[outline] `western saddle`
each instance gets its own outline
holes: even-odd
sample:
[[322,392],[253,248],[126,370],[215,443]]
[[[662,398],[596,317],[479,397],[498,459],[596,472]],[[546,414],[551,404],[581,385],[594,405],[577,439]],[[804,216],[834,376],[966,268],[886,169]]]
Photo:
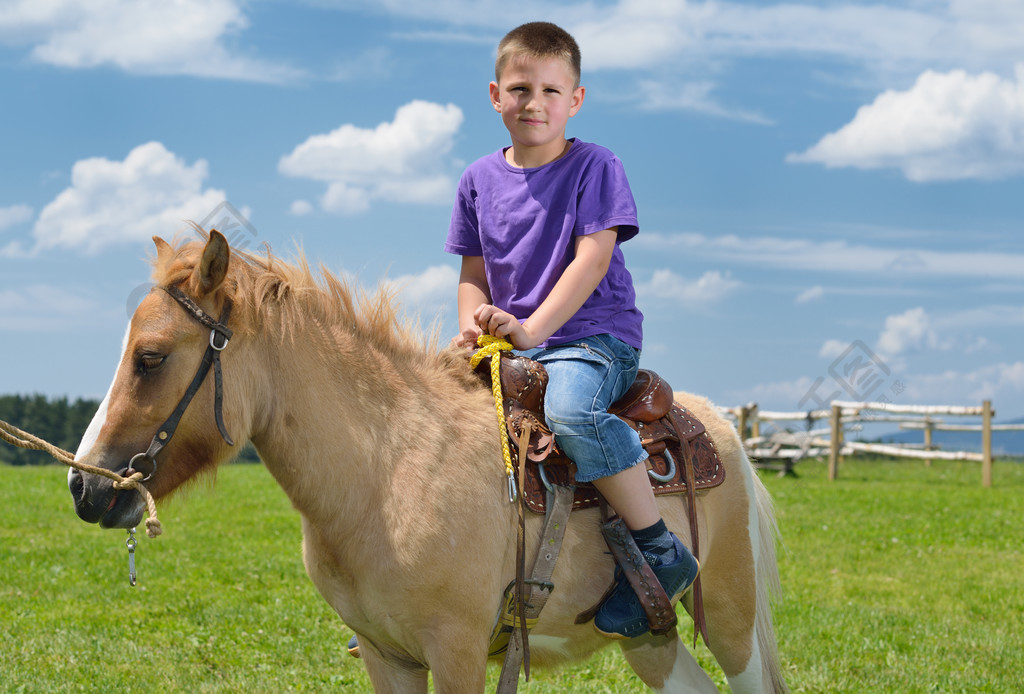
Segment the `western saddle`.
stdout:
[[[620,518],[607,519],[607,504],[592,484],[575,481],[576,465],[560,451],[543,416],[547,374],[542,364],[525,357],[502,351],[499,371],[506,425],[513,457],[519,459],[520,518],[523,507],[546,516],[529,579],[522,554],[524,525],[521,517],[517,577],[506,591],[503,607],[492,635],[490,655],[506,654],[498,692],[514,692],[524,655],[527,678],[529,674],[528,630],[534,625],[554,585],[550,581],[570,511],[600,505],[605,519],[602,530],[614,557],[641,556]],[[699,558],[695,492],[721,485],[726,474],[714,443],[699,418],[676,402],[670,385],[652,371],[641,369],[629,391],[608,409],[635,430],[649,456],[647,466],[655,496],[686,493],[692,554]],[[642,601],[654,634],[675,630],[675,612],[649,567],[641,561],[619,561]],[[693,585],[694,642],[699,634],[707,640],[699,575]],[[477,372],[490,384],[490,356],[477,364]],[[600,602],[577,616],[577,623],[586,623],[595,615]]]

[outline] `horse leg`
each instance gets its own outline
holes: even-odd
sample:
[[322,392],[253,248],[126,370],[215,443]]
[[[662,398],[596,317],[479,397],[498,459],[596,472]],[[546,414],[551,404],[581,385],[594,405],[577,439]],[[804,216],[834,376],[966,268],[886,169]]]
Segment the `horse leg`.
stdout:
[[[714,527],[713,542],[709,543],[707,554],[701,556],[704,603],[704,611],[708,626],[709,648],[724,672],[734,694],[760,694],[764,691],[771,691],[771,684],[763,681],[762,657],[757,630],[759,601],[767,601],[767,591],[759,588],[758,566],[755,557],[760,545],[760,531],[758,513],[754,503],[752,486],[735,484],[715,496],[717,504],[712,511],[708,506],[708,524]],[[683,604],[692,615],[692,593],[684,597]]]
[[402,657],[387,656],[366,637],[359,635],[358,639],[361,656],[374,689],[375,694],[426,694],[428,690],[428,670],[420,664]]
[[620,647],[629,665],[643,682],[657,692],[677,694],[717,693],[718,689],[709,677],[682,643],[678,635],[674,633],[658,636],[648,633],[643,636],[621,642]]
[[425,645],[426,654],[431,670],[435,694],[448,694],[483,693],[486,685],[487,655],[486,641],[481,645],[476,643],[477,639],[466,639],[462,642],[451,632],[436,633]]

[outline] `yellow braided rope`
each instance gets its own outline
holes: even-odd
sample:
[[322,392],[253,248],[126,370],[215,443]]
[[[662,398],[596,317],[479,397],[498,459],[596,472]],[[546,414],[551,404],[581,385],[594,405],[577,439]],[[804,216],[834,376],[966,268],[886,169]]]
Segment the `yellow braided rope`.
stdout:
[[485,357],[491,357],[490,367],[491,373],[492,393],[494,397],[506,474],[508,478],[510,503],[516,499],[515,470],[512,461],[504,412],[500,378],[500,352],[505,351],[511,351],[515,348],[506,340],[489,335],[481,335],[477,341],[479,348],[470,358],[471,367],[475,368]]

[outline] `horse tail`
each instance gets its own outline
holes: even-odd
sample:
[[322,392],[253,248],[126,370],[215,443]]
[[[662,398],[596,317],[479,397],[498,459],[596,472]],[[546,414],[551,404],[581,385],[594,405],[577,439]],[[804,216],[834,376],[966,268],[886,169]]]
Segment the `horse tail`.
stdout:
[[776,542],[780,538],[772,500],[768,491],[758,475],[752,474],[758,525],[759,544],[756,561],[756,601],[755,632],[760,654],[762,670],[762,682],[771,685],[769,691],[775,694],[783,694],[789,691],[783,676],[773,624],[771,599],[781,595],[781,584],[777,565]]

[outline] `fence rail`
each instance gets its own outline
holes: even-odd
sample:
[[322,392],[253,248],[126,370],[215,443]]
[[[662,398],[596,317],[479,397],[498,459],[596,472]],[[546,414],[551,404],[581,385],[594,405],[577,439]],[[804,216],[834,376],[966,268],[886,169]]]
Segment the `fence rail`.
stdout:
[[[841,457],[858,453],[871,453],[924,460],[926,465],[931,465],[932,460],[961,460],[981,462],[982,486],[992,486],[992,431],[1024,431],[1024,424],[1002,425],[991,424],[995,413],[990,400],[986,400],[979,406],[911,405],[886,402],[861,402],[833,401],[830,408],[799,412],[760,410],[755,402],[741,407],[719,408],[722,413],[734,419],[748,453],[760,466],[778,469],[783,473],[792,472],[794,463],[805,457],[829,457],[829,479],[837,479]],[[846,440],[846,432],[868,423],[899,422],[900,428],[924,430],[924,444],[882,444]],[[933,431],[977,431],[981,435],[982,452],[937,450],[933,443]],[[777,431],[767,436],[761,435],[761,424],[776,422],[804,422],[805,432]],[[981,417],[981,424],[947,424],[941,417]],[[828,428],[816,428],[817,422],[827,419]]]

